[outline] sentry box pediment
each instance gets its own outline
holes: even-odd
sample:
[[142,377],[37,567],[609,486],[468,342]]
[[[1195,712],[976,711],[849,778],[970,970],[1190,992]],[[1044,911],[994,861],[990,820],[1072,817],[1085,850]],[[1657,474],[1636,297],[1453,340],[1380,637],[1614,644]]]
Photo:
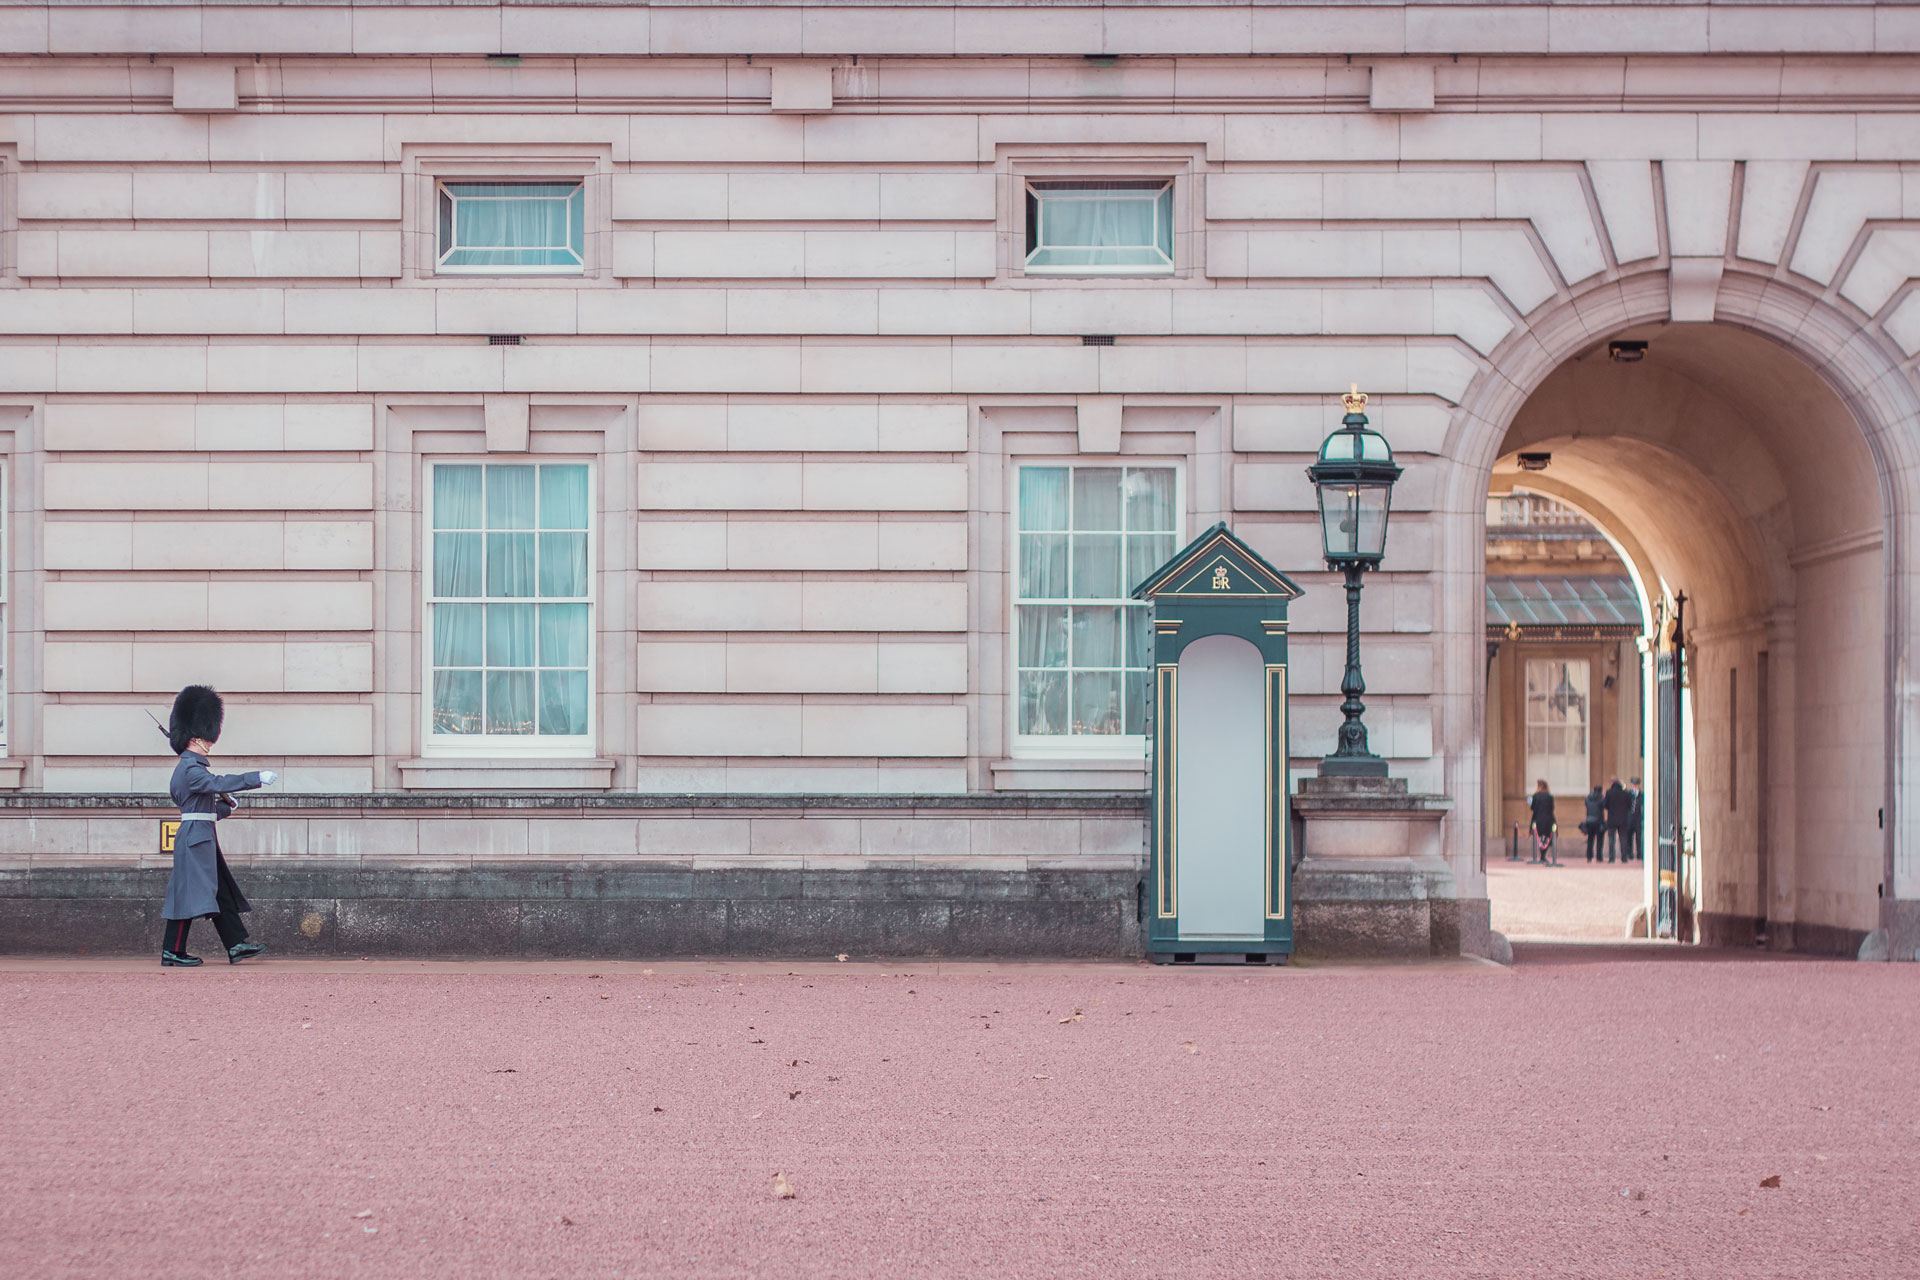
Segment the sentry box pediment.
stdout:
[[1206,531],[1137,587],[1132,595],[1151,604],[1153,688],[1149,768],[1152,802],[1147,932],[1149,956],[1161,961],[1242,955],[1249,959],[1282,960],[1293,950],[1288,765],[1287,606],[1302,590],[1221,524]]

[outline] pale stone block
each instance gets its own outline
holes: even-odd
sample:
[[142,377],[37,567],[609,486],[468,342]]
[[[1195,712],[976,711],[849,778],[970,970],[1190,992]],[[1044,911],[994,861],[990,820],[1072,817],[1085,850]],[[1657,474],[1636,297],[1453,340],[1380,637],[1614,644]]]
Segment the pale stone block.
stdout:
[[[1861,160],[1920,160],[1920,147],[1915,146],[1916,128],[1920,126],[1915,113],[1875,112],[1855,116],[1856,157]],[[1905,74],[1889,65],[1887,70],[1896,75]],[[1853,77],[1848,76],[1848,87],[1852,89]],[[1920,22],[1916,22],[1914,30],[1920,33]]]
[[751,848],[749,819],[712,817],[674,818],[646,815],[638,819],[635,852],[646,857],[701,857],[746,856]]
[[963,511],[967,509],[967,466],[959,463],[834,463],[807,461],[803,466],[803,510]]
[[675,402],[643,402],[637,414],[637,445],[644,450],[724,451],[727,447],[726,437],[728,406],[722,403],[698,404]]
[[285,688],[291,692],[370,692],[373,688],[373,650],[370,644],[345,642],[289,642],[285,644],[284,661]]
[[893,161],[927,164],[942,162],[972,164],[980,159],[979,118],[971,115],[916,115],[910,128],[902,128],[897,118],[887,116],[837,114],[804,118],[805,162],[810,165],[833,164],[860,164]]
[[84,522],[52,521],[44,524],[41,531],[43,561],[46,569],[121,570],[133,568],[133,542],[135,525],[130,521],[106,522]]
[[728,215],[728,175],[724,173],[680,173],[662,171],[639,174],[616,174],[612,181],[611,210],[614,221],[672,222],[681,221],[723,221]]
[[719,582],[652,582],[634,584],[635,613],[640,631],[801,631],[805,617],[802,584],[795,582],[758,583],[750,592],[742,591],[739,585]]
[[1183,346],[1158,346],[1131,349],[1095,348],[1100,357],[1099,391],[1108,394],[1235,394],[1245,390],[1247,352],[1242,345],[1233,341],[1203,345]]
[[811,277],[834,278],[952,278],[956,275],[955,234],[947,231],[810,231],[804,233],[804,275]]
[[199,221],[280,220],[286,217],[283,174],[276,172],[215,172],[177,173],[144,171],[133,174],[133,217],[145,220],[190,220]]
[[1529,218],[1565,280],[1572,284],[1605,270],[1606,262],[1578,174],[1570,170],[1502,167],[1497,174],[1498,212],[1501,218]]
[[468,393],[504,390],[504,347],[436,347],[366,344],[355,348],[357,366],[354,390],[406,392],[455,392]]
[[372,508],[373,476],[371,464],[356,462],[306,462],[291,464],[276,462],[214,462],[209,465],[213,509],[225,510],[368,510]]
[[1433,109],[1435,98],[1435,69],[1431,63],[1407,62],[1389,62],[1374,64],[1370,69],[1369,106],[1375,111],[1426,111]]
[[615,231],[609,238],[612,248],[610,266],[613,276],[621,279],[650,278],[656,274],[656,256],[655,233],[649,232]]
[[404,335],[427,334],[434,332],[436,294],[430,291],[347,288],[298,288],[279,291],[283,298],[287,334]]
[[352,569],[369,570],[373,568],[373,525],[365,521],[344,522],[336,521],[290,520],[281,525],[284,542],[284,567],[288,569]]
[[233,393],[339,393],[357,390],[358,373],[355,348],[345,344],[325,346],[246,346],[219,344],[206,348],[207,391]]
[[876,650],[874,643],[812,641],[797,643],[730,643],[725,646],[725,688],[728,693],[873,693],[877,691]]
[[878,440],[880,449],[925,452],[943,451],[961,452],[967,449],[969,414],[965,403],[914,404],[885,401],[878,406]]
[[284,567],[283,535],[281,522],[141,521],[129,524],[132,540],[131,567],[138,570],[205,569],[278,569]]
[[1869,314],[1877,314],[1907,280],[1920,277],[1920,230],[1908,228],[1882,228],[1872,232],[1849,273],[1841,290],[1842,295]]
[[49,11],[46,7],[33,8],[16,8],[0,13],[0,51],[9,54],[47,54],[50,50]]
[[1456,334],[1482,354],[1490,354],[1514,327],[1514,323],[1507,313],[1488,292],[1480,288],[1434,289],[1433,294],[1435,332]]
[[[365,793],[373,790],[373,770],[363,766],[345,766],[331,767],[294,764],[283,769],[279,780],[275,785],[285,794],[344,794]],[[311,823],[308,825],[311,840]]]
[[952,350],[953,387],[956,392],[983,394],[1070,394],[1099,392],[1100,349],[1074,345],[1040,345],[1016,346],[956,343]]
[[1461,274],[1460,231],[1452,229],[1427,229],[1423,230],[1387,230],[1382,233],[1382,255],[1385,275],[1393,277],[1456,276]]
[[1785,250],[1787,238],[1803,192],[1810,166],[1806,161],[1750,161],[1745,165],[1736,248],[1737,256],[1756,261],[1778,264]]
[[1172,331],[1174,302],[1172,290],[1088,289],[1034,291],[1031,304],[1032,332],[1038,334],[1109,335],[1132,334],[1165,334]]
[[1392,161],[1400,159],[1400,117],[1384,114],[1331,113],[1324,115],[1228,115],[1224,122],[1222,157],[1228,161]]
[[750,852],[756,856],[829,856],[858,854],[860,847],[860,821],[852,818],[809,818],[756,818],[750,820]]
[[[205,163],[209,160],[208,120],[166,113],[131,115],[78,113],[36,115],[34,122],[34,154],[38,163]],[[150,47],[139,52],[153,52]]]
[[860,820],[862,855],[870,857],[963,857],[970,853],[971,830],[969,820],[962,818],[901,818],[865,817]]
[[45,627],[51,631],[207,630],[209,621],[208,583],[195,583],[87,580],[44,583],[42,590],[42,609]]
[[386,159],[383,116],[370,113],[317,115],[243,114],[215,118],[208,121],[207,136],[210,158],[219,163],[267,163],[287,161],[314,163],[366,163],[378,165]]
[[[647,127],[634,131],[629,151],[633,163],[679,163],[709,165],[798,164],[808,159],[803,140],[804,119],[797,117],[718,115],[648,116]],[[767,23],[768,14],[741,12],[751,26]],[[744,50],[736,48],[727,52],[738,54]]]
[[1496,216],[1496,182],[1493,172],[1481,169],[1437,172],[1404,171],[1390,172],[1330,172],[1324,175],[1323,217],[1329,220],[1399,220],[1484,219]]
[[1339,420],[1338,413],[1320,404],[1242,402],[1235,405],[1233,412],[1232,447],[1235,451],[1250,453],[1267,452],[1311,455]]
[[576,290],[534,288],[488,289],[439,289],[436,296],[436,332],[450,334],[571,334],[576,332]]
[[942,394],[952,391],[951,347],[943,343],[896,344],[884,346],[867,346],[811,341],[803,344],[801,352],[801,390],[811,395],[834,394]]
[[141,334],[279,334],[284,330],[283,291],[275,289],[166,288],[132,290],[134,329]]
[[724,567],[735,570],[871,570],[879,567],[879,527],[874,521],[773,521],[730,520],[724,528]]
[[1624,11],[1616,6],[1571,7],[1556,6],[1548,9],[1549,47],[1554,54],[1631,52],[1669,55],[1707,52],[1709,14],[1712,10],[1702,3],[1664,7],[1637,7]]
[[1544,159],[1582,161],[1629,159],[1655,160],[1699,158],[1697,116],[1690,113],[1634,113],[1631,128],[1624,128],[1618,113],[1552,113],[1542,118],[1542,155]]
[[995,231],[957,231],[954,236],[955,274],[956,279],[991,280],[997,275],[1000,236]]
[[[967,755],[967,708],[959,705],[859,705],[806,703],[802,708],[802,754],[809,756],[958,757]],[[925,819],[915,825],[928,825]]]
[[1670,254],[1676,257],[1708,257],[1725,255],[1734,176],[1732,162],[1701,161],[1697,162],[1671,161],[1663,163]]
[[10,290],[4,308],[0,308],[0,333],[37,336],[72,335],[130,334],[135,331],[133,291],[116,289],[40,288]]
[[1403,345],[1291,343],[1248,345],[1247,373],[1248,391],[1271,394],[1315,394],[1336,396],[1347,391],[1352,382],[1387,393],[1406,390],[1406,352]]
[[14,233],[15,244],[14,271],[23,279],[58,276],[60,272],[59,257],[59,232],[52,230],[27,230]]
[[966,644],[934,643],[900,643],[882,642],[877,647],[877,692],[888,694],[950,693],[961,694],[969,691],[969,654]]
[[44,502],[47,510],[206,510],[209,504],[208,465],[205,461],[179,462],[146,462],[48,462],[43,469]]
[[1892,169],[1827,169],[1819,173],[1791,260],[1792,271],[1825,284],[1830,284],[1866,220],[1889,219],[1901,217],[1902,197],[1900,174]]
[[285,448],[298,451],[369,450],[373,447],[373,420],[372,405],[363,403],[289,403],[284,410]]
[[503,385],[508,391],[526,392],[643,393],[651,390],[652,366],[643,345],[608,344],[600,346],[547,344],[503,347]]
[[278,692],[285,688],[284,646],[278,642],[165,642],[143,641],[131,646],[131,687],[142,691],[169,692],[193,683],[214,683],[225,690]]
[[209,585],[209,629],[239,631],[282,630],[307,631],[364,631],[372,627],[373,583],[362,581],[248,582],[215,581]]
[[1617,262],[1628,263],[1658,256],[1659,235],[1650,164],[1643,160],[1589,161],[1588,171]]
[[1267,230],[1247,233],[1247,271],[1250,276],[1290,278],[1315,277],[1379,277],[1383,270],[1381,233],[1367,230]]
[[1556,294],[1557,288],[1529,238],[1518,230],[1472,228],[1460,232],[1461,271],[1469,276],[1484,276],[1498,288],[1517,312],[1523,315]]
[[125,220],[133,217],[132,175],[124,173],[66,172],[19,172],[15,178],[17,215],[21,221],[50,220]]
[[1434,330],[1432,290],[1424,288],[1330,289],[1321,291],[1322,307],[1321,331],[1327,334],[1428,334]]
[[128,642],[67,642],[47,641],[42,648],[42,682],[48,692],[130,692],[133,688],[133,645]]
[[1310,334],[1318,331],[1322,313],[1321,292],[1317,289],[1295,288],[1250,288],[1246,289],[1176,290],[1172,297],[1173,332],[1180,334]]
[[1016,51],[1027,56],[1060,54],[1081,55],[1104,48],[1106,14],[1097,11],[1056,8],[983,8],[957,8],[954,12],[955,51],[962,54],[1008,54]]
[[1791,6],[1713,6],[1708,36],[1709,53],[1865,53],[1873,50],[1873,12],[1868,6],[1809,5]]
[[1023,291],[978,289],[931,289],[891,288],[878,290],[879,332],[887,334],[929,334],[942,336],[968,334],[1027,334],[1030,328],[1030,293]]
[[870,173],[824,172],[755,173],[733,173],[728,180],[726,217],[736,221],[877,221],[880,216],[880,176]]
[[209,231],[210,274],[216,278],[243,277],[321,278],[361,276],[360,233],[348,231]]
[[195,410],[193,404],[172,402],[139,404],[117,403],[82,403],[54,401],[42,410],[43,437],[47,450],[60,451],[126,450],[131,451],[188,450],[195,447]]
[[[155,848],[157,832],[155,822],[145,818],[113,818],[91,817],[86,820],[87,836],[87,853],[94,858],[121,860],[134,860],[151,853]],[[83,754],[77,751],[57,754]],[[49,754],[55,754],[49,747]]]
[[294,172],[285,174],[286,217],[299,221],[398,221],[402,212],[402,176],[396,173]]
[[591,334],[714,334],[728,332],[728,295],[727,291],[684,288],[659,289],[583,290],[577,300],[579,332]]
[[802,707],[798,704],[691,703],[654,703],[638,706],[635,751],[641,755],[684,757],[767,756],[796,756],[802,753]]
[[1118,396],[1081,396],[1076,403],[1076,428],[1079,452],[1083,454],[1111,454],[1119,451],[1122,428],[1122,399]]
[[849,631],[949,632],[966,630],[967,587],[962,582],[921,582],[889,583],[881,590],[871,582],[805,582],[801,629],[813,631]]
[[1405,21],[1406,52],[1453,54],[1470,51],[1477,53],[1546,53],[1548,49],[1548,9],[1542,5],[1523,7],[1509,6],[1407,7]]
[[1325,175],[1314,173],[1210,173],[1204,178],[1207,217],[1214,220],[1319,220],[1323,215],[1323,187]]
[[527,53],[575,54],[589,52],[604,55],[645,55],[651,52],[651,12],[645,8],[597,6],[541,6],[537,9],[501,8],[501,48]]
[[209,402],[193,406],[193,447],[203,451],[280,451],[284,444],[283,406],[279,404],[239,404]]
[[458,862],[470,860],[506,859],[525,859],[528,855],[528,818],[502,819],[436,818],[419,823],[416,854],[423,859]]
[[68,343],[56,348],[53,389],[63,393],[197,393],[207,390],[207,346],[97,346]]
[[697,692],[720,693],[727,691],[727,645],[709,641],[679,642],[644,641],[636,646],[635,688],[647,692]]
[[801,463],[742,461],[738,462],[657,462],[641,467],[635,503],[641,510],[801,510],[802,486]]
[[206,277],[209,273],[209,233],[204,231],[92,231],[68,229],[58,232],[58,274],[65,277]]
[[659,393],[702,392],[760,393],[765,394],[796,393],[801,390],[801,347],[796,344],[762,344],[703,345],[655,342],[651,347],[652,389]]
[[561,818],[530,818],[527,823],[529,856],[536,859],[569,860],[626,858],[637,852],[637,821],[633,818],[582,818],[569,816]]
[[1698,119],[1700,158],[1730,160],[1771,159],[1853,160],[1857,156],[1854,113],[1819,114],[1769,114],[1765,129],[1755,129],[1752,115],[1742,113],[1723,115],[1702,114]]
[[1542,120],[1539,115],[1474,112],[1401,116],[1399,157],[1404,161],[1532,161],[1542,158]]
[[739,334],[875,334],[878,330],[878,293],[868,289],[754,289],[731,289],[727,293],[725,332]]
[[1920,352],[1920,292],[1908,295],[1884,322],[1883,328],[1909,356]]
[[1406,388],[1410,393],[1434,395],[1453,403],[1462,401],[1469,386],[1480,370],[1480,365],[1462,348],[1453,344],[1409,343],[1406,352]]
[[884,220],[939,221],[993,221],[997,210],[996,175],[989,173],[898,172],[879,174],[879,217]]
[[642,520],[637,525],[637,550],[635,567],[641,569],[722,569],[727,567],[728,554],[727,547],[730,525],[722,521],[682,521]]
[[727,448],[736,450],[761,452],[850,450],[872,452],[878,449],[878,407],[874,404],[835,404],[779,403],[740,401],[727,406]]

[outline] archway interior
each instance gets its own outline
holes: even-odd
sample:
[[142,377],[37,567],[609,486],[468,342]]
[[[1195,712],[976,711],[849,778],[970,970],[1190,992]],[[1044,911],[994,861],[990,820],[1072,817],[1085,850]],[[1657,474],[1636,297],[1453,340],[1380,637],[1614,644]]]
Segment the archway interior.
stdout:
[[[1817,373],[1784,347],[1727,324],[1660,324],[1608,336],[1555,371],[1530,397],[1508,430],[1490,487],[1495,494],[1521,487],[1560,497],[1606,529],[1649,596],[1686,594],[1685,633],[1697,800],[1685,817],[1698,860],[1693,904],[1702,941],[1825,948],[1850,932],[1875,928],[1883,858],[1885,641],[1881,487],[1873,456],[1846,405]],[[1614,359],[1614,342],[1645,342],[1643,359]],[[1520,453],[1551,455],[1543,471],[1521,471]]]

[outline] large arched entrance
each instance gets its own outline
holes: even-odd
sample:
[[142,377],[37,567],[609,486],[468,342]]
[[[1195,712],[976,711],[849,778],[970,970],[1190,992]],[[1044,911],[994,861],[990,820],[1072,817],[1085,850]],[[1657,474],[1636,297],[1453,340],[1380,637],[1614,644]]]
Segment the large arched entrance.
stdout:
[[[1487,493],[1516,485],[1564,499],[1608,529],[1645,588],[1658,638],[1680,645],[1692,714],[1693,789],[1683,821],[1697,859],[1689,888],[1701,941],[1852,953],[1874,929],[1908,927],[1888,901],[1901,895],[1896,822],[1906,778],[1903,658],[1912,595],[1897,557],[1910,502],[1914,387],[1886,354],[1834,312],[1774,282],[1728,277],[1715,324],[1669,324],[1662,276],[1619,282],[1545,317],[1495,356],[1499,377],[1482,377],[1456,424],[1458,505],[1483,510]],[[1461,662],[1456,687],[1476,688],[1471,717],[1449,718],[1450,743],[1484,788],[1485,670]],[[1449,592],[1447,628],[1461,640],[1449,657],[1480,656],[1481,626],[1477,599]],[[1479,540],[1447,550],[1480,584]],[[1647,737],[1650,775],[1663,752],[1657,727]],[[1651,679],[1662,658],[1654,653],[1639,674]]]

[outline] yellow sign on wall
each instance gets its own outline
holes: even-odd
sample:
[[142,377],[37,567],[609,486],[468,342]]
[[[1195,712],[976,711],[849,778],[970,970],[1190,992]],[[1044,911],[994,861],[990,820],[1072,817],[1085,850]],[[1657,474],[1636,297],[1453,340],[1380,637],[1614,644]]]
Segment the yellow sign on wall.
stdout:
[[171,855],[174,851],[179,828],[181,824],[179,820],[164,820],[160,822],[159,845],[159,853],[167,855]]

